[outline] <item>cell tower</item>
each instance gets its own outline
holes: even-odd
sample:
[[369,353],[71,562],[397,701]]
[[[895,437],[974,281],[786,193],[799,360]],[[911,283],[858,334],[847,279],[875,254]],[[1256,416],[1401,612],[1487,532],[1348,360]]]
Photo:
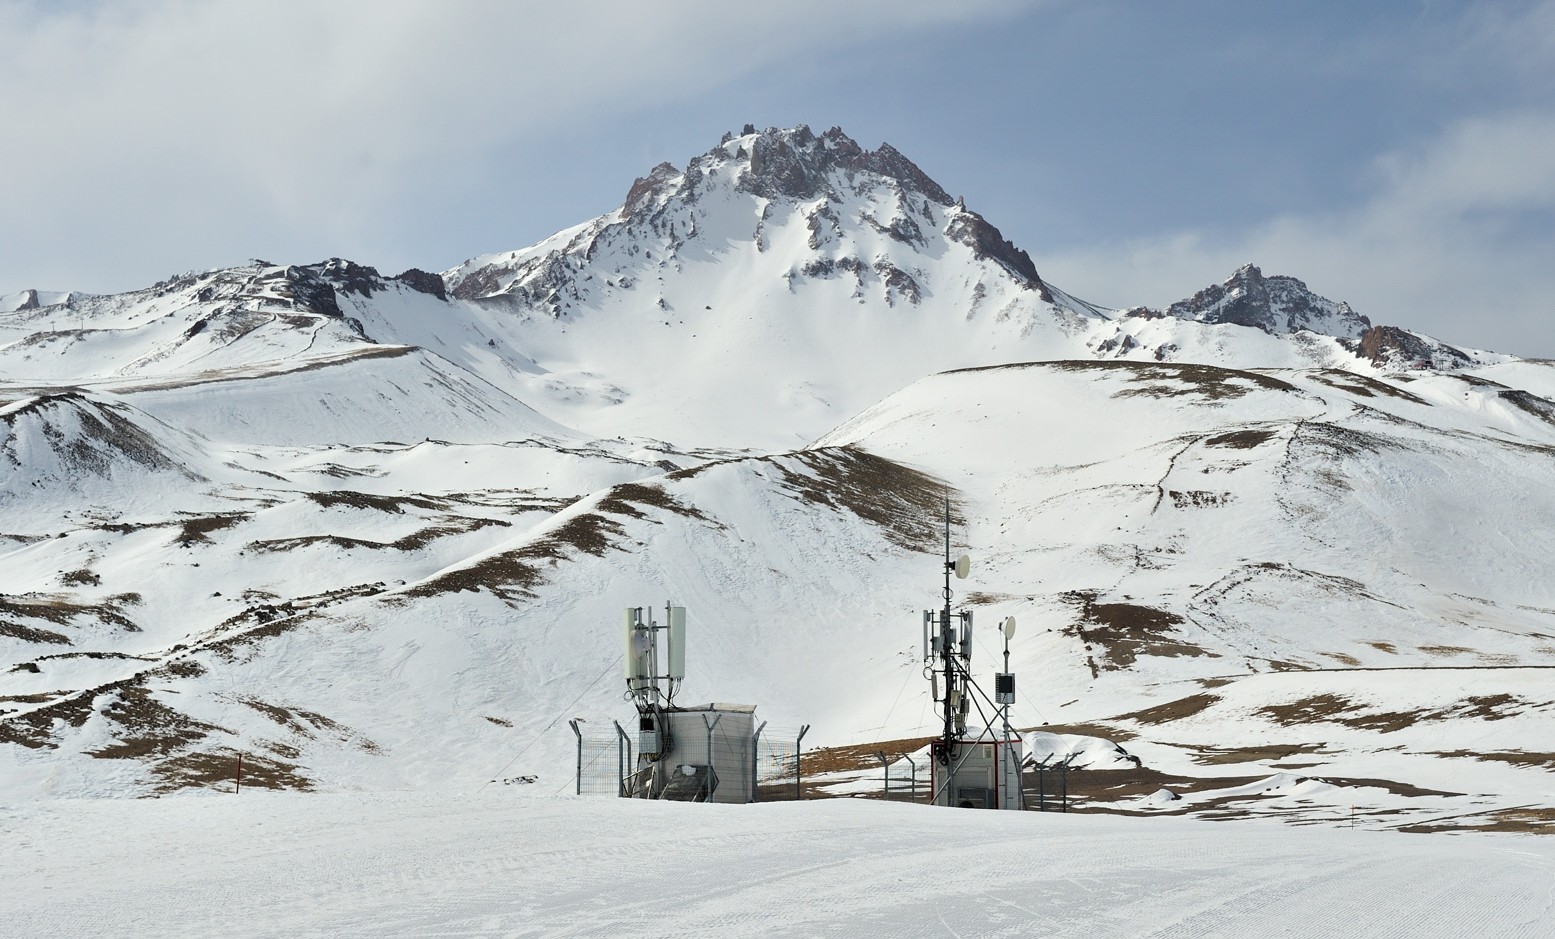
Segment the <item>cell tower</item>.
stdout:
[[755,801],[756,748],[755,706],[720,703],[680,708],[673,702],[686,675],[686,608],[665,604],[663,623],[654,622],[652,609],[642,607],[626,608],[624,618],[626,697],[634,703],[638,716],[636,769],[622,782],[622,796],[634,798],[721,802]]
[[[1009,640],[1015,631],[1014,617],[1007,617],[1001,626],[1004,640],[1004,671],[995,675],[995,699],[989,699],[972,677],[973,613],[967,609],[952,610],[951,576],[965,580],[970,570],[970,558],[965,554],[951,560],[950,501],[945,499],[943,608],[923,611],[923,657],[933,699],[943,715],[942,735],[931,744],[932,804],[961,807],[1023,809],[1021,782],[1022,742],[1009,728],[1009,706],[1014,702],[1014,675],[1009,670]],[[971,707],[977,706],[982,726],[976,736],[967,733]],[[978,697],[990,706],[985,712]],[[994,720],[1002,722],[997,732]]]

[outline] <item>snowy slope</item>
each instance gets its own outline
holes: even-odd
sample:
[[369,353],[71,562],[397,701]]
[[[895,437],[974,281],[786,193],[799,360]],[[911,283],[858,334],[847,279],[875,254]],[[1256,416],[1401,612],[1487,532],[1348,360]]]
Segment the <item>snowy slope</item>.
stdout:
[[[267,263],[177,276],[143,290],[109,297],[65,296],[0,315],[0,375],[39,391],[83,387],[112,391],[295,372],[320,364],[416,347],[454,384],[488,383],[494,399],[509,398],[587,436],[656,438],[689,445],[780,450],[803,444],[922,375],[959,367],[1059,358],[1183,361],[1271,367],[1340,367],[1371,373],[1424,366],[1459,369],[1511,358],[1452,348],[1394,327],[1373,326],[1345,305],[1314,294],[1292,277],[1264,276],[1252,266],[1165,311],[1098,308],[1043,280],[1032,259],[888,144],[867,151],[836,128],[818,136],[801,126],[732,136],[679,169],[665,163],[631,186],[621,207],[533,246],[474,258],[440,276],[412,270],[392,278],[344,259],[298,266]],[[399,376],[356,376],[360,393],[389,399],[402,394]],[[240,420],[229,431],[265,443],[265,429]],[[440,407],[435,400],[405,404],[405,411],[428,412]],[[385,431],[384,440],[416,435],[408,428]],[[287,380],[271,395],[293,395]]]
[[[1041,280],[1031,259],[897,152],[799,128],[732,136],[682,169],[662,165],[632,187],[622,208],[526,249],[479,257],[441,276],[411,270],[392,278],[348,261],[235,268],[182,276],[133,294],[14,305],[0,329],[0,791],[12,796],[145,794],[218,785],[238,751],[275,786],[324,790],[480,786],[499,771],[559,786],[571,770],[567,717],[619,718],[618,608],[675,601],[692,608],[691,696],[756,702],[774,726],[816,725],[810,743],[857,744],[933,733],[915,652],[918,608],[937,603],[937,514],[947,494],[955,502],[956,540],[979,558],[965,598],[987,620],[1018,616],[1019,721],[1089,753],[1119,744],[1203,805],[1250,786],[1282,806],[1313,799],[1321,818],[1357,790],[1275,776],[1296,769],[1463,795],[1413,797],[1373,786],[1377,812],[1489,811],[1548,800],[1545,670],[1555,665],[1555,602],[1543,574],[1555,521],[1555,367],[1371,325],[1349,308],[1251,268],[1166,311],[1098,309]],[[1175,811],[1143,789],[1110,800],[1132,811]]]
[[616,936],[645,930],[685,937],[861,935],[986,937],[1044,935],[1129,939],[1141,936],[1538,936],[1555,930],[1549,899],[1553,847],[1547,840],[1490,834],[1431,839],[1359,830],[1276,830],[1265,824],[1224,825],[1168,819],[1132,820],[1051,814],[969,813],[847,800],[747,806],[515,798],[513,790],[492,790],[477,799],[398,793],[303,797],[250,792],[204,799],[63,802],[6,809],[0,847],[12,862],[0,912],[14,931],[39,938],[90,935]]

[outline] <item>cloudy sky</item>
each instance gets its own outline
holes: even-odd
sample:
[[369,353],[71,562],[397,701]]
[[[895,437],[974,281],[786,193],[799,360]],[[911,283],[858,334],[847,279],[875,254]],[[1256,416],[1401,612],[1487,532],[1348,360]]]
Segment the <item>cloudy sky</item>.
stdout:
[[175,273],[262,258],[291,263],[342,255],[386,270],[447,268],[472,255],[522,246],[617,206],[634,178],[662,159],[680,164],[741,125],[841,127],[869,148],[888,140],[1031,253],[1044,276],[1072,293],[1109,306],[1170,303],[1252,261],[1269,273],[1289,273],[1372,318],[1481,348],[1555,356],[1555,0],[1249,3],[1244,0],[804,0],[756,4],[686,0],[523,3],[500,0],[114,0],[0,0],[6,62],[1,78],[0,294],[28,287],[106,292],[141,287]]

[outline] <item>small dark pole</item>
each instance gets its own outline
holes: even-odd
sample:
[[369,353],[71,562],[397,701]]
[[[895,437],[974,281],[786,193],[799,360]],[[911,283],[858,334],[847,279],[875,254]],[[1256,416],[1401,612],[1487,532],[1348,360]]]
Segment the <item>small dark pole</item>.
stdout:
[[796,742],[796,800],[802,800],[802,741],[811,726],[805,723],[800,730]]
[[617,721],[613,721],[618,734],[617,744],[618,750],[618,797],[627,798],[625,769],[630,762],[630,742],[624,730]]
[[240,751],[237,756],[235,794],[240,793],[241,789],[242,761],[243,754]]
[[577,737],[576,785],[574,794],[581,795],[582,746],[582,740],[581,731],[578,725],[580,719],[570,719],[568,722]]
[[714,765],[713,737],[714,729],[724,716],[720,713],[709,723],[705,714],[703,716],[704,723],[707,729],[707,756],[708,772],[704,784],[707,788],[703,798],[704,802],[709,800],[712,793],[711,787],[714,775],[713,763]]
[[759,773],[759,748],[760,736],[766,725],[764,720],[761,725],[757,727],[752,739],[751,774],[751,785],[750,802],[755,803],[758,799]]
[[907,759],[911,767],[910,800],[916,804],[916,771],[917,773],[916,763],[912,758],[910,754],[904,754],[904,758]]
[[883,788],[884,798],[888,801],[891,792],[889,771],[889,765],[886,754],[882,751],[877,751],[875,754],[882,764],[883,774]]
[[1061,811],[1066,814],[1068,810],[1067,785],[1067,779],[1069,768],[1069,757],[1066,757],[1064,761],[1059,764],[1060,773],[1061,803]]

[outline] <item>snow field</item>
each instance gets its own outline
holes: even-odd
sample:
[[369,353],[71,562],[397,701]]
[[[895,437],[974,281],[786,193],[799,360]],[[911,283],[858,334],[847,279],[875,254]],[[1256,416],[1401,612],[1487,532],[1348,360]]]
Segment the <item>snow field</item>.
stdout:
[[394,793],[299,796],[255,792],[155,800],[22,802],[0,809],[0,845],[9,863],[0,912],[10,934],[40,938],[81,936],[679,936],[1117,937],[1346,936],[1393,937],[1539,937],[1555,932],[1555,843],[1525,836],[1424,837],[1341,829],[1295,830],[1262,822],[1228,825],[1165,818],[1140,820],[1061,814],[967,812],[852,800],[729,806],[525,797],[489,790],[466,796]]

